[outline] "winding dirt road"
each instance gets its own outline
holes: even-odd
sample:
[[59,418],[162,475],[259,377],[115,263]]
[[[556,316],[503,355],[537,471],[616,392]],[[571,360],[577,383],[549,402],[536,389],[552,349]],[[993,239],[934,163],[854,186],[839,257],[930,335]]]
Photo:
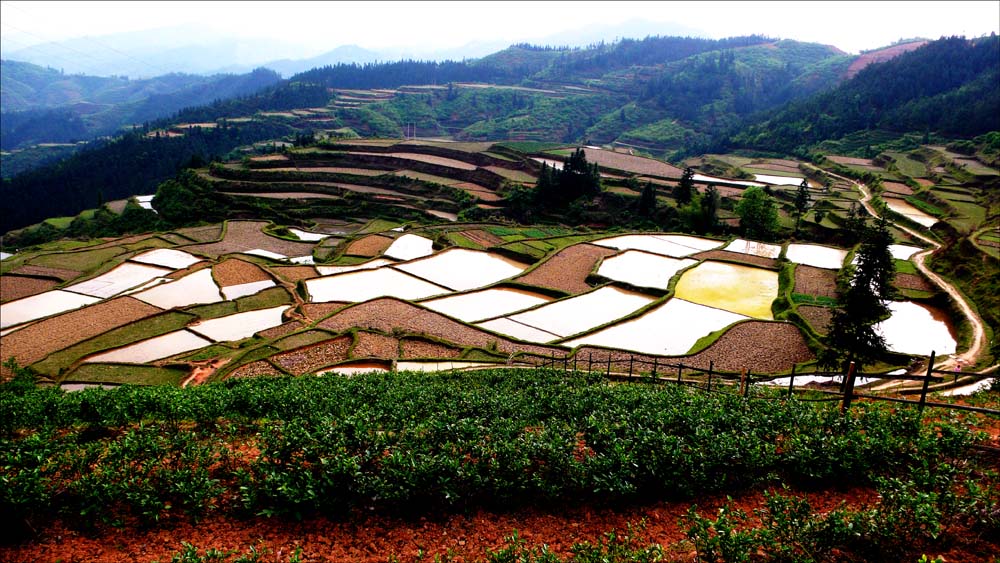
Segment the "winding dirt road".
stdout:
[[[958,306],[973,330],[972,343],[964,353],[954,355],[936,365],[934,369],[949,369],[953,367],[960,361],[963,366],[974,366],[986,344],[986,335],[983,322],[964,297],[956,288],[931,270],[925,263],[926,258],[941,247],[938,242],[920,233],[902,225],[891,223],[897,228],[918,239],[930,244],[932,248],[921,251],[913,255],[912,260],[918,269],[930,280],[949,295]],[[829,175],[851,183],[858,189],[862,196],[860,202],[868,214],[877,219],[881,217],[871,204],[872,195],[866,186],[850,179],[824,170]]]

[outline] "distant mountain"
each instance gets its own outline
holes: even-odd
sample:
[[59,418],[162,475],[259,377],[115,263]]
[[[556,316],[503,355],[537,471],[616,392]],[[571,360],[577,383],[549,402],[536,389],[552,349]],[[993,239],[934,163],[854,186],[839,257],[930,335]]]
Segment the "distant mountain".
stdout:
[[730,143],[734,146],[789,153],[803,150],[824,140],[837,139],[858,131],[877,129],[901,133],[931,131],[950,136],[969,137],[1000,129],[1000,37],[994,36],[970,40],[960,37],[943,38],[898,55],[890,60],[867,65],[852,78],[833,89],[810,98],[793,102],[775,114],[759,116],[755,125],[733,136]]
[[261,66],[275,71],[285,77],[291,76],[315,68],[329,65],[346,64],[364,64],[387,59],[379,53],[354,45],[342,46],[314,57],[302,59],[285,59],[270,61],[262,64]]
[[4,53],[6,58],[59,69],[68,74],[84,74],[94,76],[127,76],[133,78],[151,77],[174,73],[201,74],[216,74],[221,67],[233,67],[244,73],[268,60],[302,58],[312,54],[309,49],[292,43],[265,38],[224,37],[208,27],[184,25],[134,32],[125,32],[93,37],[86,36],[64,41],[46,43]]
[[186,107],[204,105],[217,100],[248,95],[279,82],[280,78],[274,71],[259,69],[247,74],[206,76],[173,74],[142,80],[132,80],[116,77],[98,77],[82,75],[67,75],[55,70],[17,61],[1,61],[0,66],[0,97],[3,109],[3,119],[0,125],[0,146],[6,150],[39,143],[75,142],[113,133],[125,125],[140,123],[168,116]]

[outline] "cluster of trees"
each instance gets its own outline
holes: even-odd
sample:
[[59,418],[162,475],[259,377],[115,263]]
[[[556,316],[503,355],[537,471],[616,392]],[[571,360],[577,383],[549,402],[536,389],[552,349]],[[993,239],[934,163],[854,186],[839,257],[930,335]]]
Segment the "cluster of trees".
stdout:
[[549,166],[544,162],[535,188],[519,186],[509,189],[506,198],[509,212],[517,220],[527,222],[538,215],[547,213],[564,211],[569,204],[582,198],[598,196],[601,192],[602,187],[597,164],[588,163],[584,151],[579,148],[566,159],[561,169]]

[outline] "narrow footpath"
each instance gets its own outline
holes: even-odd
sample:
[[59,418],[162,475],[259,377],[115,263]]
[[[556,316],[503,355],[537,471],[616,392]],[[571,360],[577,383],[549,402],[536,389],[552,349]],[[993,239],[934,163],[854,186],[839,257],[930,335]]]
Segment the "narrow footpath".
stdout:
[[[986,334],[983,322],[976,312],[969,304],[963,295],[951,284],[931,270],[925,263],[926,258],[942,247],[938,242],[908,227],[889,221],[897,228],[916,238],[929,244],[932,248],[921,251],[913,255],[912,260],[918,269],[933,283],[948,294],[957,305],[971,327],[973,331],[971,344],[965,352],[953,355],[936,365],[934,369],[950,369],[955,367],[957,362],[961,362],[962,366],[974,366],[986,345]],[[862,196],[860,202],[868,214],[877,219],[881,217],[871,204],[872,195],[866,186],[846,177],[824,170],[826,174],[850,183],[858,189]],[[998,366],[992,366],[983,371],[988,371]]]

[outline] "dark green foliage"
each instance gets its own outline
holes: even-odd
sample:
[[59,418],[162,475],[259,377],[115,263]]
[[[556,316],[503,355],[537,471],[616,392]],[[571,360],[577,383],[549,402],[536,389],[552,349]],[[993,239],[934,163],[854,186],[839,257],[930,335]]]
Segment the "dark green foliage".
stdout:
[[674,196],[679,206],[685,205],[691,201],[694,190],[693,176],[694,172],[692,168],[688,167],[684,169],[681,179],[674,190]]
[[200,177],[193,170],[183,170],[176,178],[168,180],[160,185],[151,203],[164,220],[173,225],[183,225],[201,222],[215,222],[226,218],[226,206],[223,199],[208,185],[207,181]]
[[775,116],[764,116],[765,121],[738,134],[732,141],[735,146],[789,153],[828,139],[836,139],[853,132],[874,129],[902,132],[913,131],[934,131],[944,134],[969,137],[1000,129],[1000,37],[993,36],[970,40],[959,37],[944,38],[884,62],[870,65],[862,70],[852,79],[832,90],[809,99],[792,103]]
[[794,203],[796,214],[796,222],[795,231],[798,232],[802,218],[808,210],[811,199],[808,182],[807,179],[803,179],[797,189],[794,201]]
[[[149,524],[166,515],[166,509],[193,514],[236,508],[221,499],[235,499],[244,512],[274,515],[343,514],[362,507],[405,512],[544,502],[610,502],[657,498],[691,498],[696,495],[737,490],[777,477],[793,482],[820,483],[832,476],[856,483],[902,474],[914,463],[960,452],[970,437],[961,427],[923,427],[915,413],[865,405],[842,417],[834,406],[703,393],[686,387],[607,384],[601,376],[540,370],[496,370],[462,374],[376,374],[342,378],[275,378],[235,381],[192,388],[136,387],[64,393],[57,389],[37,389],[22,377],[0,387],[0,480],[0,503],[7,522],[42,522],[56,515],[87,515],[82,522],[116,522],[129,516]],[[231,447],[251,437],[261,456],[234,465]]]
[[259,122],[205,129],[194,128],[181,137],[146,138],[140,133],[128,133],[113,141],[100,141],[92,143],[66,160],[4,180],[0,188],[0,233],[39,222],[50,217],[71,216],[94,206],[99,190],[107,200],[120,199],[154,192],[160,183],[174,176],[198,154],[204,161],[224,155],[238,146],[280,136],[289,130],[285,125]]
[[777,208],[773,197],[767,194],[765,189],[755,186],[751,186],[744,191],[742,197],[736,207],[736,212],[740,219],[740,227],[743,234],[746,238],[754,240],[771,240],[777,232],[779,226]]
[[[40,143],[88,141],[101,135],[115,134],[123,127],[169,116],[180,109],[251,94],[280,82],[280,75],[268,69],[257,69],[248,74],[205,76],[171,74],[148,79],[129,80],[116,77],[64,76],[52,71],[53,75],[31,86],[44,94],[27,94],[17,112],[5,107],[0,127],[0,137],[4,151]],[[11,78],[8,74],[26,63],[3,61],[5,92]],[[41,99],[46,106],[25,107]],[[52,92],[67,93],[64,99]],[[90,103],[78,104],[81,98]]]
[[[647,181],[645,185],[642,189],[638,204],[638,213],[643,216],[649,216],[654,214],[656,210],[656,189],[652,182]],[[633,183],[638,183],[632,178],[628,179]]]
[[601,190],[600,175],[596,164],[589,164],[582,149],[578,148],[565,162],[561,170],[550,168],[544,164],[535,188],[535,203],[542,208],[548,210],[556,210],[565,208],[568,204],[582,197],[590,197],[600,194]]

